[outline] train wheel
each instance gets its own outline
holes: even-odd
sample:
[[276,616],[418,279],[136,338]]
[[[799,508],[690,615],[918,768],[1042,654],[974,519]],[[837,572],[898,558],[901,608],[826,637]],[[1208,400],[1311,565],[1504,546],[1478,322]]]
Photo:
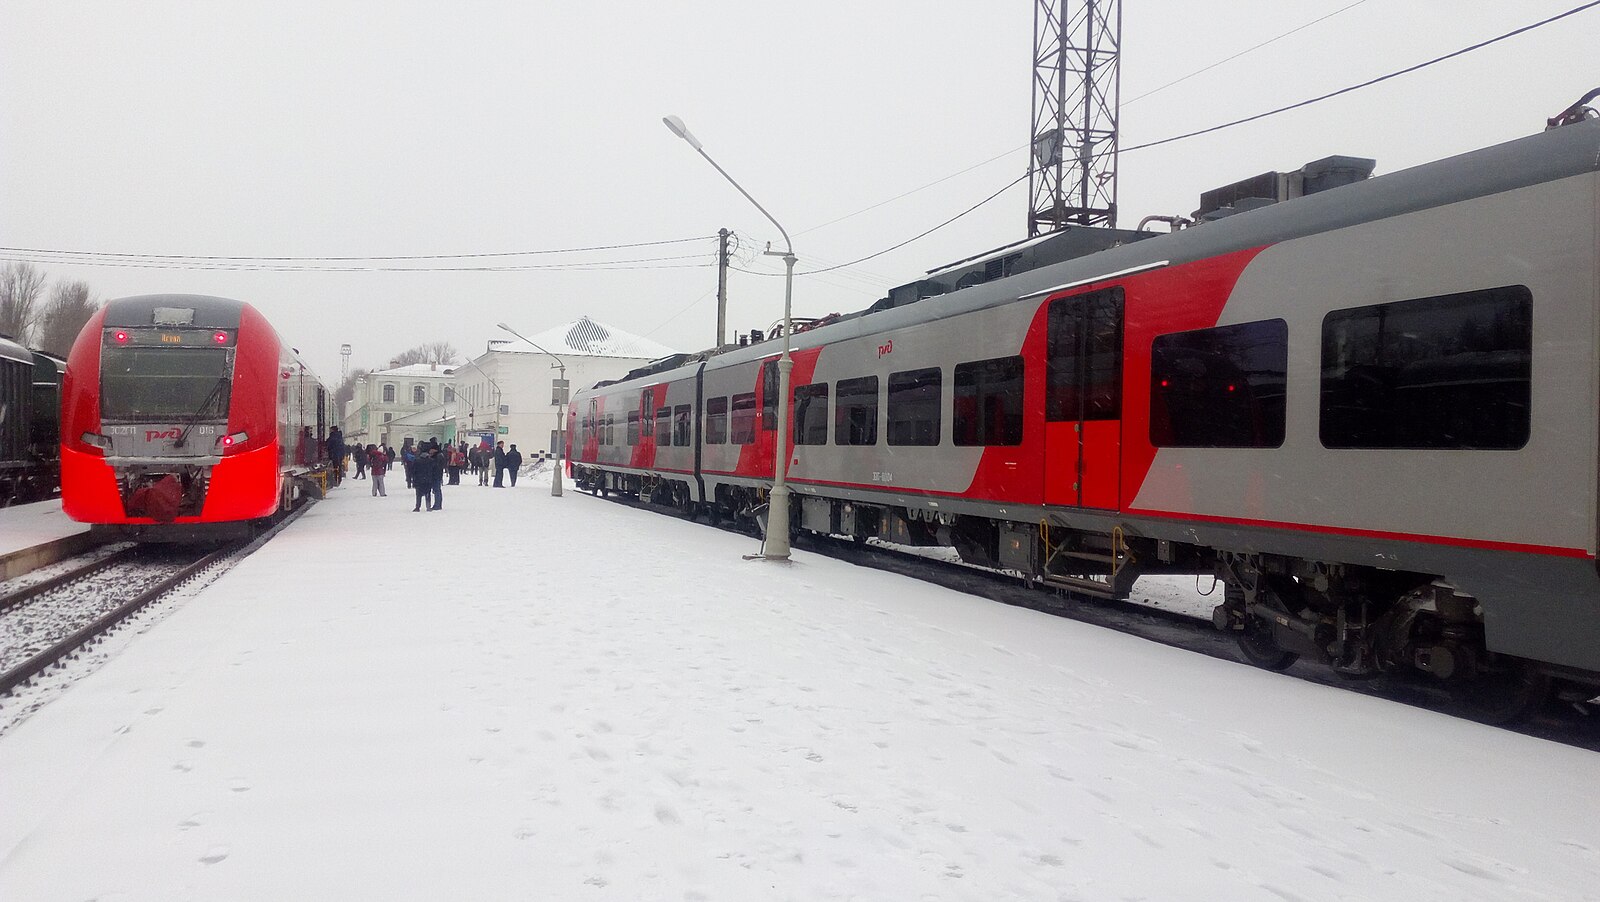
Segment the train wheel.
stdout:
[[1271,625],[1257,617],[1246,615],[1244,628],[1237,637],[1238,646],[1248,662],[1258,667],[1272,671],[1283,671],[1298,660],[1299,654],[1282,650],[1273,636]]
[[1484,724],[1505,724],[1520,721],[1534,713],[1550,699],[1551,685],[1549,678],[1532,665],[1522,661],[1513,661],[1501,669],[1462,683],[1458,691],[1458,698],[1466,716]]

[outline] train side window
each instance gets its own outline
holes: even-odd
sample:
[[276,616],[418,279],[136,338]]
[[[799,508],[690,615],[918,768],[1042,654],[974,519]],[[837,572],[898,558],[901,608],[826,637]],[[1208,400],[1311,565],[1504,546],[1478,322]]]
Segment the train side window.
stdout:
[[764,431],[772,431],[776,429],[779,382],[776,361],[763,362],[761,374],[762,392],[761,424]]
[[1532,299],[1528,288],[1518,285],[1329,312],[1323,322],[1319,433],[1326,448],[1517,450],[1530,438]]
[[732,443],[742,445],[753,444],[755,439],[756,398],[754,393],[735,394],[731,398],[730,430]]
[[669,407],[661,407],[656,410],[654,427],[657,446],[670,446],[672,442],[671,415],[673,410]]
[[889,376],[887,391],[888,445],[934,446],[939,444],[942,423],[941,370],[935,367],[894,373]]
[[1277,448],[1283,444],[1285,433],[1285,395],[1287,360],[1287,325],[1283,319],[1264,321],[1167,334],[1155,338],[1152,344],[1150,442],[1157,447]]
[[682,447],[687,447],[692,444],[691,437],[691,405],[678,405],[673,410],[673,444]]
[[639,408],[642,412],[641,419],[641,436],[649,437],[654,435],[654,424],[650,414],[654,409],[654,388],[645,388]]
[[625,438],[628,446],[634,446],[638,444],[640,432],[640,416],[639,411],[636,410],[627,412]]
[[1121,419],[1121,367],[1123,336],[1123,290],[1118,287],[1051,301],[1047,318],[1046,377],[1046,419],[1053,422]]
[[1021,355],[959,364],[955,367],[953,378],[953,444],[967,446],[1006,446],[1021,445],[1023,436],[1023,407],[1024,363]]
[[605,417],[605,425],[604,429],[605,439],[605,444],[610,445],[615,444],[614,426],[615,426],[615,414],[607,414]]
[[727,443],[728,425],[728,398],[723,397],[708,398],[705,404],[706,412],[706,433],[705,438],[706,444],[723,444]]
[[876,375],[860,378],[841,380],[836,384],[836,396],[834,442],[839,445],[871,446],[877,444],[878,398],[879,380]]
[[794,391],[794,442],[798,445],[821,445],[827,443],[829,394],[829,383],[815,383],[797,387]]

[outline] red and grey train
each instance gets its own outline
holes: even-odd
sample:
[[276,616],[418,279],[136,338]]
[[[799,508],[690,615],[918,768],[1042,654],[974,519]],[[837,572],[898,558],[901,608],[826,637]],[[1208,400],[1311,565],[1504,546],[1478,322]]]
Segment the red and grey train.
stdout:
[[[1590,120],[1416,168],[1313,191],[1326,166],[1286,174],[1304,195],[1268,204],[1238,202],[1172,234],[1068,232],[1064,239],[1104,248],[1016,273],[1024,248],[977,260],[956,284],[909,286],[864,312],[794,335],[789,467],[795,528],[917,545],[953,545],[965,559],[1109,597],[1123,597],[1142,573],[1213,573],[1227,588],[1214,617],[1257,665],[1282,669],[1301,656],[1351,676],[1416,669],[1466,688],[1486,705],[1523,706],[1555,681],[1573,697],[1593,696],[1600,672],[1600,122]],[[577,483],[736,518],[759,510],[771,483],[776,437],[777,341],[663,362],[574,396],[568,453]]]
[[199,295],[151,295],[112,300],[83,327],[70,352],[63,390],[61,440],[63,507],[70,517],[110,533],[147,540],[215,539],[245,533],[289,508],[299,498],[299,478],[310,468],[302,430],[309,425],[319,441],[329,425],[331,395],[260,313],[247,302]]

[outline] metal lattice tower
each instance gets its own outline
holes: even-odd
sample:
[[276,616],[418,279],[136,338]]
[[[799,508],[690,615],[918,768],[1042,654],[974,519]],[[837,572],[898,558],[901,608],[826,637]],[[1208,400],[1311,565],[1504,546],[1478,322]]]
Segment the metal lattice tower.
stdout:
[[1033,118],[1029,226],[1030,237],[1077,225],[1116,226],[1116,173],[1119,139],[1121,0],[1036,0],[1034,38]]

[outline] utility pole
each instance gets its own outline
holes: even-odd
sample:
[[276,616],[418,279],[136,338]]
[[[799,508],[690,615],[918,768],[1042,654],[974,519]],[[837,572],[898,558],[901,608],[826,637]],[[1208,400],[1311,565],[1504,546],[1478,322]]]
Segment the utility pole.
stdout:
[[1029,234],[1030,238],[1072,226],[1115,226],[1117,209],[1116,175],[1119,138],[1121,0],[1036,0],[1031,143]]
[[718,231],[719,240],[717,308],[716,347],[720,348],[725,344],[727,300],[727,276],[729,264],[729,246],[730,230],[723,228]]

